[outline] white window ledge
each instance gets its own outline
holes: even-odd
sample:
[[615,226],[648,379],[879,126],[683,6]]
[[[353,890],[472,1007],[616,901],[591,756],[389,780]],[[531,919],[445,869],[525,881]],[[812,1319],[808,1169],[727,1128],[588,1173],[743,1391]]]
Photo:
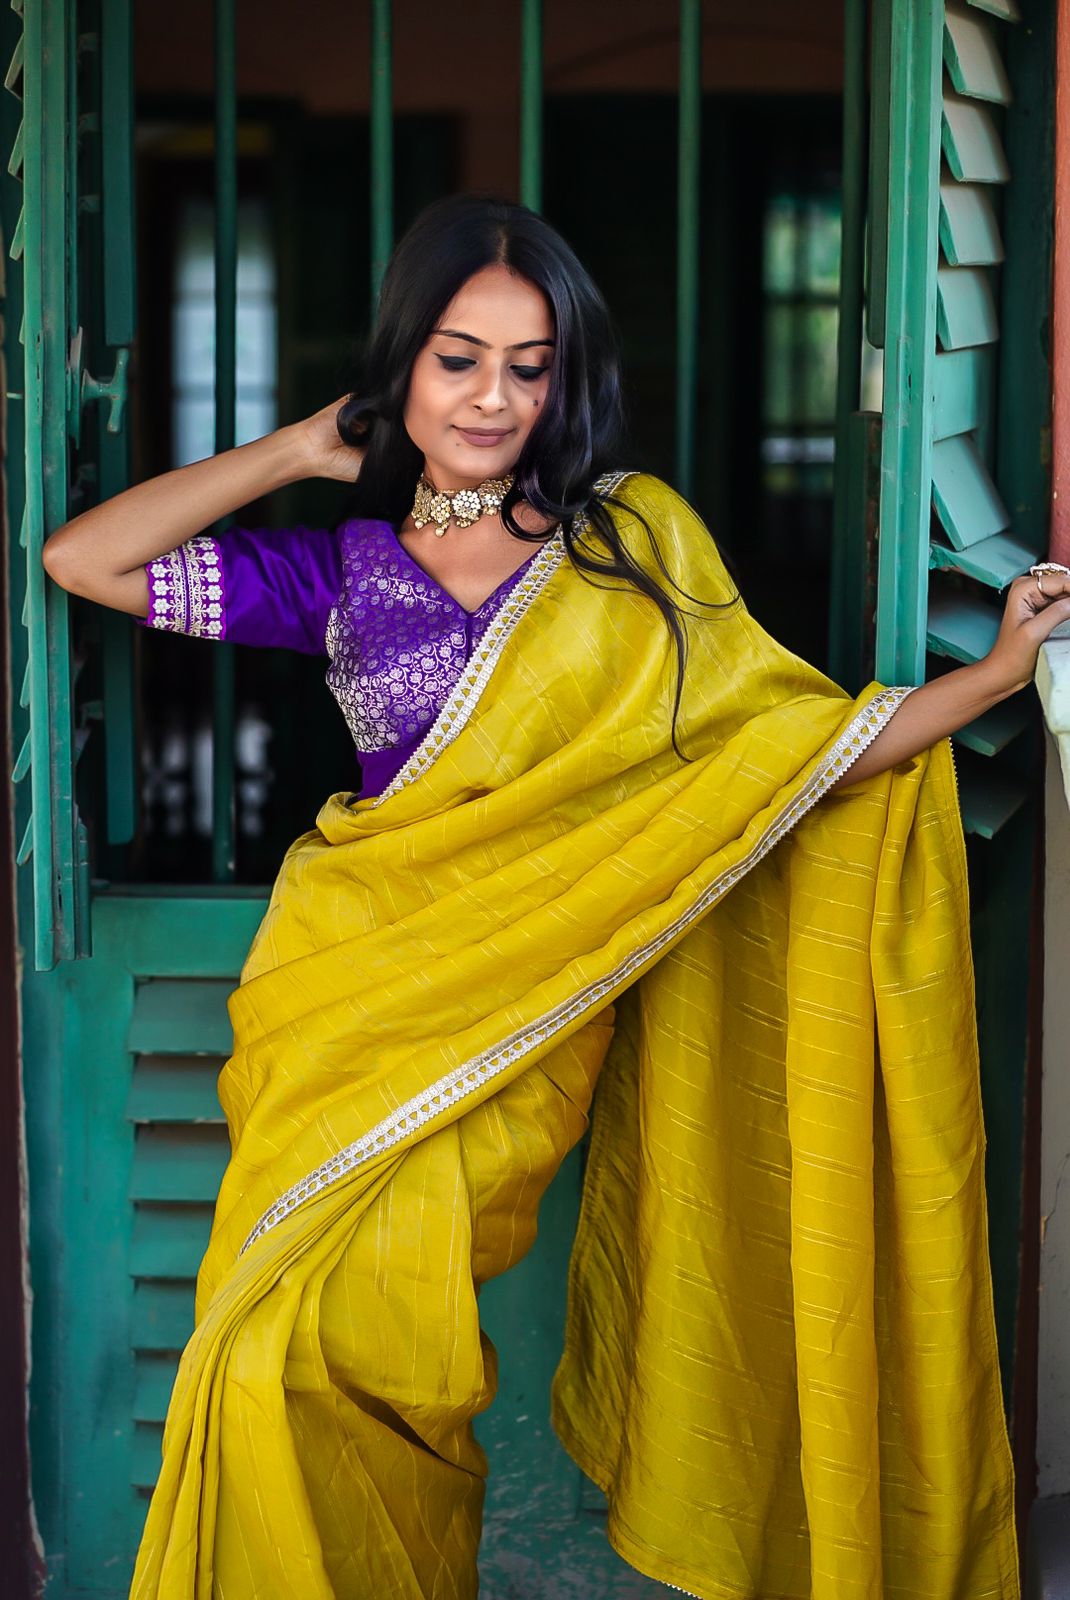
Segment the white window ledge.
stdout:
[[1055,739],[1058,749],[1064,789],[1070,806],[1070,625],[1063,623],[1040,649],[1036,675],[1036,683],[1047,725]]

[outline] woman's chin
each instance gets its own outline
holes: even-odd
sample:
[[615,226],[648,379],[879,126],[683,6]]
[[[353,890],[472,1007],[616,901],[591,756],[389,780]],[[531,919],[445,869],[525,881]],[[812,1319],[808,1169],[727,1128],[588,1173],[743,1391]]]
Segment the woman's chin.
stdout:
[[471,480],[471,487],[489,478],[504,476],[513,470],[519,455],[518,450],[474,446],[460,439],[455,449],[451,451],[447,460],[439,464],[427,457],[427,466],[435,482],[439,482],[439,474],[452,480],[461,477]]

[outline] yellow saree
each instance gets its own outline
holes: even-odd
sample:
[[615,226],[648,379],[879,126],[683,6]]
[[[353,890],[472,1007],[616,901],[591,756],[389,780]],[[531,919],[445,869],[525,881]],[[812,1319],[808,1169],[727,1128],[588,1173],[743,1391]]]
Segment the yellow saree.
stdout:
[[[1018,1596],[1011,1465],[999,1387],[984,1202],[984,1154],[961,830],[948,745],[860,784],[829,790],[910,691],[872,687],[856,701],[769,638],[740,605],[687,618],[689,653],[675,754],[669,738],[675,659],[657,609],[635,589],[584,582],[555,535],[525,572],[420,749],[380,798],[333,794],[287,853],[230,1006],[235,1048],[219,1083],[234,1146],[198,1286],[196,1329],[181,1363],[132,1592],[138,1599],[473,1600],[486,1461],[470,1424],[495,1393],[496,1354],[478,1325],[476,1287],[518,1260],[534,1238],[539,1197],[585,1126],[598,1080],[581,1218],[571,1258],[566,1345],[554,1384],[553,1424],[568,1452],[607,1493],[611,1542],[641,1572],[707,1600],[977,1600]],[[615,492],[651,522],[671,576],[702,600],[725,601],[732,588],[697,517],[663,482],[631,474]],[[643,526],[622,509],[613,514],[636,559],[664,583]]]

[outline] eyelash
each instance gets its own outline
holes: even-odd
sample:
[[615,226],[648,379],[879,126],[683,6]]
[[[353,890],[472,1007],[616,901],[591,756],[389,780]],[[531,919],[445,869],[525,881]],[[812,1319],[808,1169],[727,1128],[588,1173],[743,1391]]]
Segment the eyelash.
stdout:
[[[436,352],[437,357],[443,367],[450,371],[455,372],[463,370],[475,364],[470,358],[465,358],[444,356]],[[511,370],[521,381],[528,382],[534,381],[548,370],[548,367],[520,367],[514,366]]]

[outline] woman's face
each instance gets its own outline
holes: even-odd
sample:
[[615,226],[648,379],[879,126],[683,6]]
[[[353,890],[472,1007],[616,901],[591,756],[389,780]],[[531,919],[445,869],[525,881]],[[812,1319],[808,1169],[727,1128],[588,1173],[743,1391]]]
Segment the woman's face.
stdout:
[[448,306],[413,364],[403,421],[410,437],[425,457],[425,472],[436,488],[450,490],[476,486],[486,478],[504,475],[513,467],[545,401],[553,357],[555,335],[551,309],[541,290],[502,265],[486,266],[465,282]]

